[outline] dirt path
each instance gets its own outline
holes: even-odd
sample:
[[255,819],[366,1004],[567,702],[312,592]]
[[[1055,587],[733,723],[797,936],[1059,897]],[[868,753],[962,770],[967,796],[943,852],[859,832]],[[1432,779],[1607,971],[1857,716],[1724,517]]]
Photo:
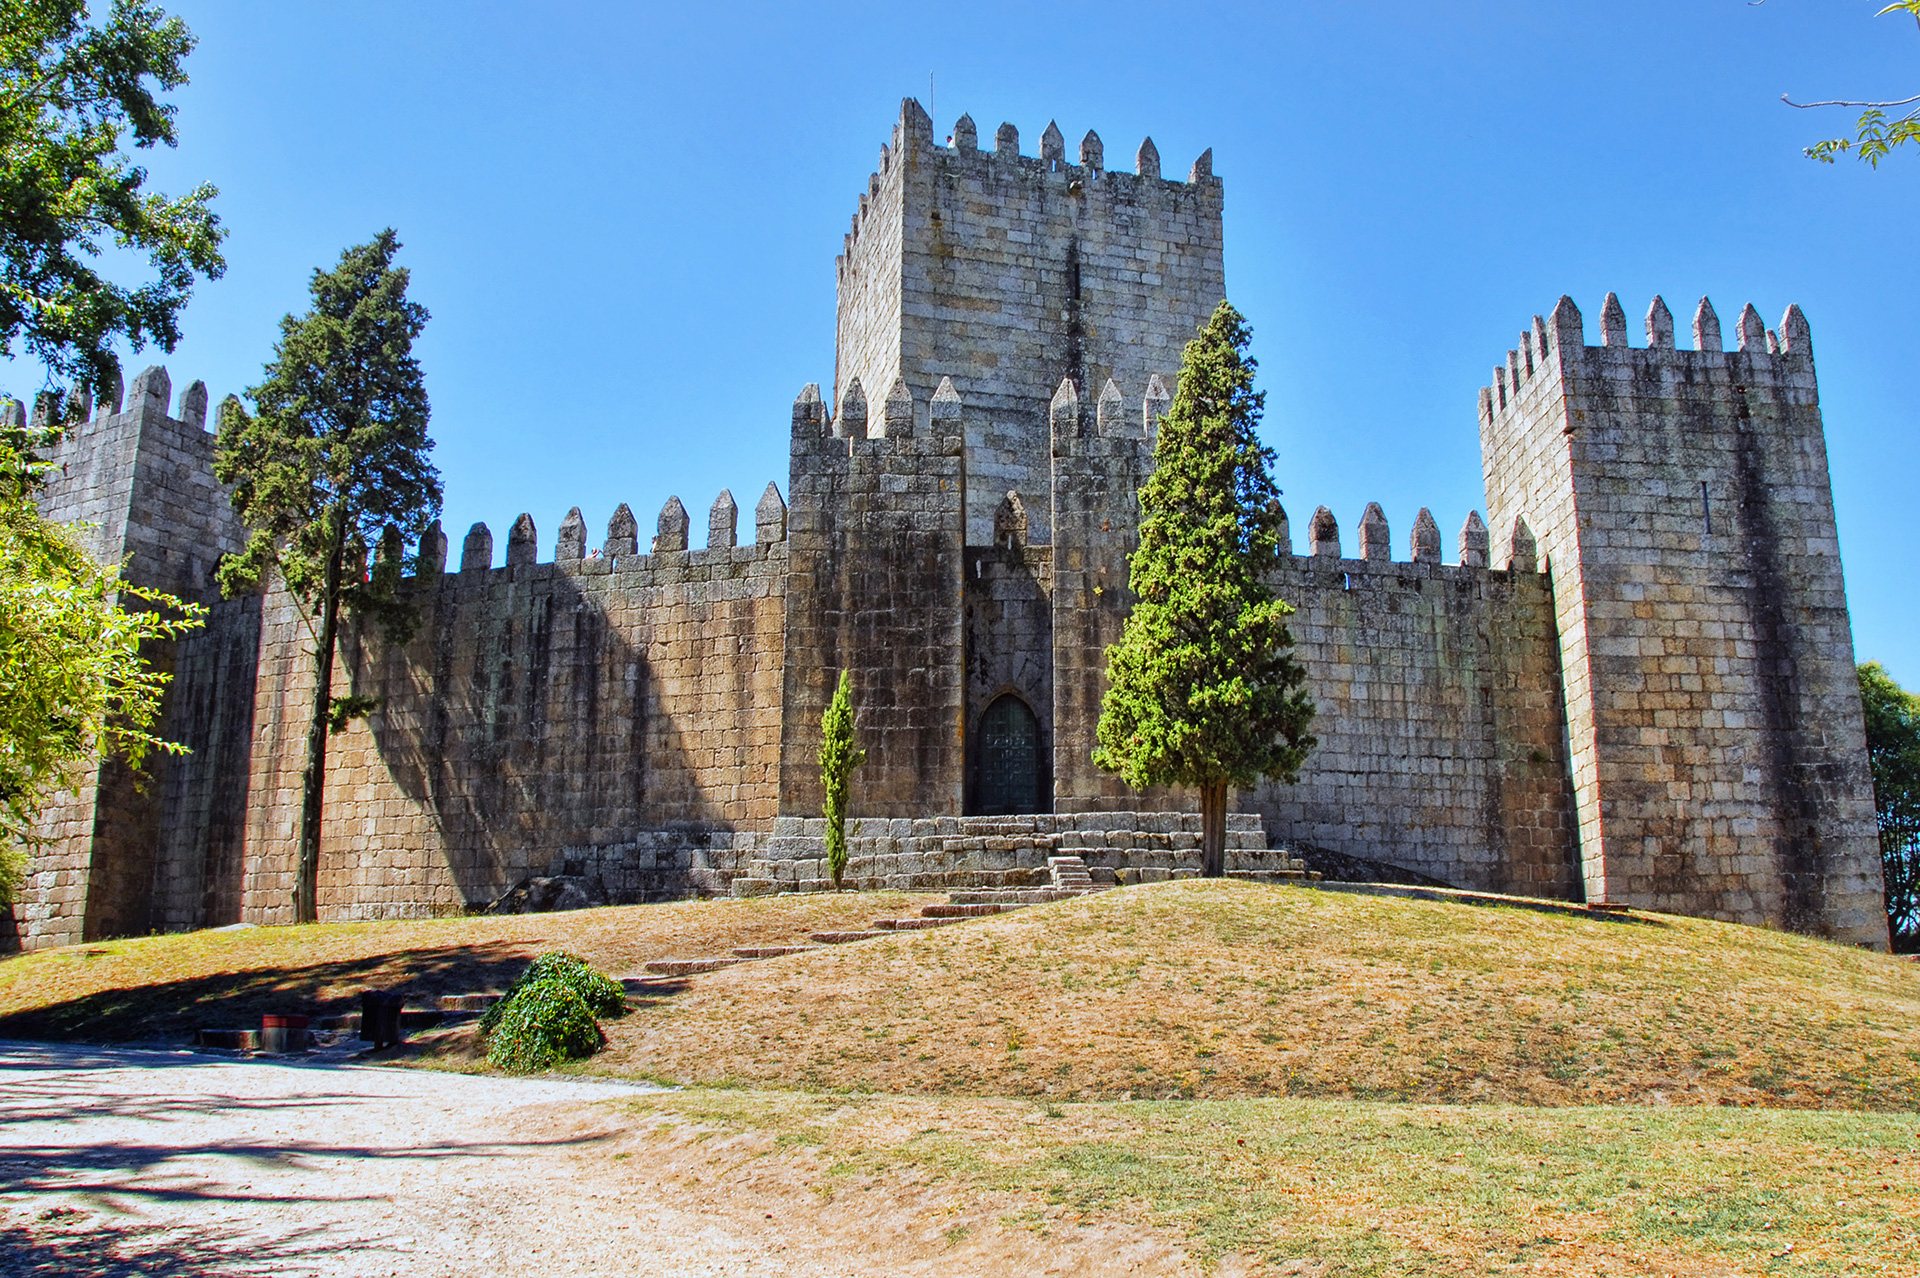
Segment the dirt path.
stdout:
[[1036,1230],[1003,1222],[1021,1204],[908,1181],[829,1181],[821,1167],[760,1141],[644,1126],[617,1103],[642,1088],[582,1080],[485,1078],[412,1070],[215,1060],[199,1055],[0,1043],[0,1275],[212,1275],[273,1273],[338,1275],[623,1274],[813,1278],[884,1274],[1189,1275],[1199,1270],[1178,1246],[1151,1231],[1117,1222]]

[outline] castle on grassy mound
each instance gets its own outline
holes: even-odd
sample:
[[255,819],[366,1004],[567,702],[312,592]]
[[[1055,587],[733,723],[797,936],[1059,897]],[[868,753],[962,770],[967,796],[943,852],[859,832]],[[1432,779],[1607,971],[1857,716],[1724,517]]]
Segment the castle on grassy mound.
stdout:
[[[1166,179],[1150,139],[1120,172],[1090,132],[1072,159],[1052,124],[1029,157],[1008,124],[985,150],[964,116],[945,145],[909,100],[860,197],[838,259],[838,352],[831,398],[809,385],[793,404],[787,497],[768,484],[744,544],[730,493],[711,503],[703,549],[690,546],[688,511],[671,499],[646,544],[624,504],[595,548],[576,509],[547,544],[521,514],[496,567],[492,533],[476,524],[452,566],[437,528],[418,546],[411,586],[425,623],[404,648],[349,629],[337,679],[382,707],[331,746],[319,902],[323,919],[452,913],[494,900],[531,875],[573,875],[615,900],[820,886],[818,722],[841,669],[851,670],[866,765],[855,774],[852,880],[868,886],[939,887],[1022,881],[1070,846],[1101,876],[1178,871],[1197,860],[1190,795],[1131,791],[1090,763],[1108,646],[1125,619],[1137,498],[1186,343],[1224,294],[1221,181],[1204,153],[1182,181]],[[1273,584],[1291,603],[1321,740],[1297,783],[1237,794],[1230,867],[1281,864],[1289,853],[1477,889],[1608,902],[1784,927],[1884,948],[1887,939],[1872,798],[1808,325],[1796,307],[1771,332],[1747,306],[1727,350],[1714,309],[1700,302],[1688,351],[1656,298],[1637,347],[1611,294],[1594,345],[1571,299],[1525,330],[1478,401],[1488,514],[1467,514],[1453,555],[1424,509],[1397,558],[1380,507],[1368,506],[1350,543],[1323,506]],[[55,517],[94,521],[101,554],[126,561],[131,580],[212,604],[210,625],[157,655],[173,672],[165,729],[194,753],[160,761],[145,789],[111,763],[57,811],[12,922],[23,945],[290,917],[310,666],[306,625],[284,596],[217,601],[211,569],[241,536],[209,465],[206,389],[195,382],[173,407],[167,372],[153,367],[67,439],[46,505]]]

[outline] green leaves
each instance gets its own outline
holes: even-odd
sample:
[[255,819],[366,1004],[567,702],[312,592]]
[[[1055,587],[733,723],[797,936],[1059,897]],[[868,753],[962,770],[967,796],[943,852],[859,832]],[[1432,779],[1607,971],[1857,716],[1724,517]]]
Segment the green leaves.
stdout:
[[1153,474],[1140,490],[1140,542],[1130,562],[1130,582],[1136,601],[1120,641],[1108,649],[1108,691],[1103,702],[1094,762],[1139,789],[1156,784],[1250,788],[1262,777],[1292,780],[1315,741],[1306,731],[1313,714],[1285,620],[1292,611],[1266,584],[1281,558],[1279,492],[1270,474],[1272,455],[1255,434],[1264,396],[1252,388],[1256,364],[1245,353],[1251,334],[1239,313],[1224,301],[1185,353],[1177,394],[1160,427]]
[[[1920,109],[1896,118],[1889,118],[1887,108],[1908,106],[1920,101],[1920,94],[1900,100],[1875,102],[1835,101],[1796,103],[1783,96],[1788,105],[1803,109],[1837,106],[1865,107],[1856,122],[1854,138],[1826,139],[1804,150],[1805,156],[1832,165],[1840,155],[1852,153],[1874,168],[1897,147],[1920,138]],[[1902,13],[1910,14],[1920,27],[1920,0],[1897,0],[1879,10],[1875,16]]]
[[[151,342],[172,351],[179,337],[178,318],[198,277],[218,278],[225,270],[219,247],[226,233],[208,206],[218,192],[204,184],[178,199],[144,190],[147,175],[119,149],[129,132],[136,147],[175,144],[175,108],[155,95],[188,83],[181,64],[195,44],[184,23],[143,0],[115,0],[101,25],[91,26],[82,0],[13,0],[0,17],[0,342],[10,354],[17,339],[58,378],[99,394],[120,375],[112,344],[122,337],[136,350]],[[154,278],[134,286],[118,284],[101,273],[102,256],[130,251],[144,255]]]
[[[252,531],[246,550],[220,564],[219,579],[228,595],[258,588],[274,572],[296,596],[318,611],[335,589],[339,605],[377,621],[393,641],[408,638],[417,615],[398,598],[401,543],[420,534],[439,513],[442,493],[437,470],[430,464],[429,401],[411,346],[429,318],[424,308],[405,299],[409,272],[392,264],[400,243],[389,228],[368,244],[347,248],[334,272],[315,271],[309,288],[315,305],[305,317],[286,317],[263,383],[249,390],[256,414],[232,397],[221,404],[213,471],[220,481],[234,486],[234,509]],[[369,573],[366,549],[383,547]]]
[[1864,111],[1856,122],[1856,136],[1852,139],[1827,139],[1805,149],[1806,156],[1824,163],[1834,163],[1838,156],[1851,151],[1873,168],[1896,147],[1920,137],[1920,112],[1890,120],[1884,111],[1876,107]]
[[840,888],[848,857],[844,830],[850,777],[853,768],[864,762],[867,753],[854,747],[853,714],[851,704],[851,672],[842,670],[836,691],[822,717],[822,739],[819,756],[824,792],[825,839],[829,871],[836,890]]
[[141,645],[148,640],[173,638],[202,624],[205,609],[126,584],[117,568],[102,565],[81,545],[75,529],[43,521],[31,498],[45,465],[38,458],[55,433],[7,426],[0,433],[0,591],[0,849],[0,905],[8,902],[22,868],[18,847],[46,841],[36,821],[52,794],[78,786],[88,766],[103,755],[121,755],[137,769],[151,749],[184,754],[184,747],[153,734],[168,677],[141,660]]
[[539,955],[501,1001],[488,1010],[478,1028],[488,1042],[488,1062],[508,1073],[528,1073],[547,1068],[559,1060],[591,1056],[606,1041],[595,1018],[625,1015],[626,1005],[623,988],[574,955],[556,951]]
[[1883,861],[1886,902],[1890,927],[1896,937],[1920,938],[1920,697],[1901,688],[1878,662],[1868,662],[1858,667]]

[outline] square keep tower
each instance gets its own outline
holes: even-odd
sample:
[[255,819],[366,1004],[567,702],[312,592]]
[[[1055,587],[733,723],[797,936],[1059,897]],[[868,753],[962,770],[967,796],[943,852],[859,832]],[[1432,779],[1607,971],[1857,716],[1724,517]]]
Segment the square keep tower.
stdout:
[[909,98],[866,186],[839,259],[835,413],[857,379],[870,403],[886,399],[899,379],[923,408],[946,376],[966,403],[967,545],[992,545],[994,513],[1009,491],[1018,492],[1031,521],[1027,536],[1034,545],[1051,542],[1049,402],[1064,377],[1090,398],[1112,378],[1130,403],[1139,401],[1154,373],[1173,388],[1185,344],[1224,297],[1222,191],[1208,151],[1194,163],[1187,182],[1164,180],[1151,138],[1140,144],[1134,173],[1108,171],[1099,137],[1090,131],[1080,143],[1078,163],[1069,163],[1060,129],[1049,123],[1036,158],[1021,155],[1017,129],[1001,124],[992,150],[981,150],[972,119],[962,116],[948,145],[937,144],[926,112]]
[[1749,305],[1739,317],[1737,350],[1724,350],[1719,319],[1703,298],[1693,324],[1695,350],[1677,349],[1669,308],[1656,297],[1646,319],[1647,346],[1632,349],[1619,300],[1607,296],[1599,346],[1586,345],[1582,317],[1569,298],[1531,328],[1479,400],[1488,507],[1495,530],[1545,553],[1557,615],[1585,891],[1589,899],[1779,927],[1885,948],[1887,940],[1874,805],[1808,323],[1796,306],[1771,333]]

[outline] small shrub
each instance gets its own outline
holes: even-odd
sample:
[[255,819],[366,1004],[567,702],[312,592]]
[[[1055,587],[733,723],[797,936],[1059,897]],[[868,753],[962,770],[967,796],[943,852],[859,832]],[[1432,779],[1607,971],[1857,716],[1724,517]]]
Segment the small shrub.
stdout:
[[545,980],[526,985],[510,1000],[489,1039],[488,1063],[509,1073],[528,1073],[546,1069],[559,1060],[590,1056],[604,1045],[604,1037],[587,1003],[570,987],[556,980]]
[[480,1023],[481,1034],[490,1036],[501,1023],[508,1009],[521,992],[534,984],[555,981],[572,990],[596,1017],[617,1017],[625,1013],[624,991],[620,985],[591,968],[585,961],[571,954],[555,951],[538,956],[498,1003],[490,1008]]
[[490,1009],[480,1023],[481,1034],[489,1040],[488,1061],[509,1073],[527,1073],[547,1068],[559,1060],[590,1056],[606,1042],[595,1017],[622,1015],[626,1009],[622,986],[597,972],[577,956],[552,951],[535,959],[504,997]]

